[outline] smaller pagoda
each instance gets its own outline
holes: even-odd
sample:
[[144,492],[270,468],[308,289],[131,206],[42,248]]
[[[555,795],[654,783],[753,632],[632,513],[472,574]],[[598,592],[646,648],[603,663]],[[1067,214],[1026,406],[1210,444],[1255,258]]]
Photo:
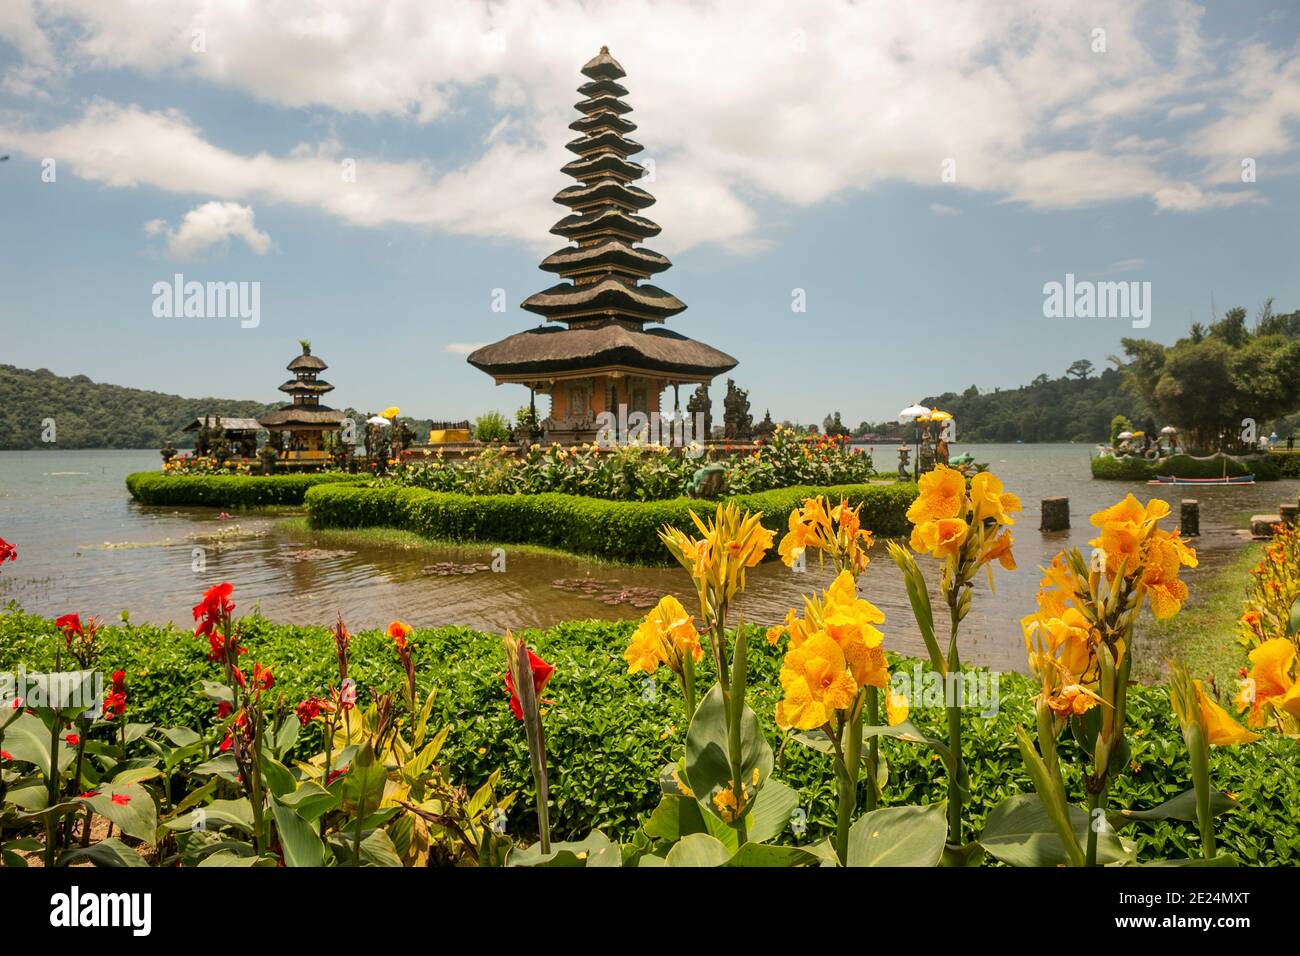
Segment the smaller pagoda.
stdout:
[[344,417],[342,412],[321,404],[320,397],[335,387],[317,377],[328,365],[312,353],[309,341],[301,340],[302,352],[285,367],[295,376],[278,388],[292,397],[292,403],[262,417],[259,424],[280,439],[272,445],[278,445],[280,463],[287,465],[321,465],[329,458],[325,446],[325,433],[340,430]]

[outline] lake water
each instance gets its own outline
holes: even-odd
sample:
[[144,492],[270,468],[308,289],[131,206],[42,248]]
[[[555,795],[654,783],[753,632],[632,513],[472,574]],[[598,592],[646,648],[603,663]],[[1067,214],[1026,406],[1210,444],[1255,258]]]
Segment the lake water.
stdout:
[[[0,535],[18,547],[19,560],[0,569],[0,603],[15,600],[31,612],[52,616],[72,611],[114,620],[124,608],[135,621],[191,623],[191,608],[207,585],[227,579],[236,585],[235,599],[242,613],[256,607],[275,621],[329,624],[339,612],[353,629],[384,626],[395,617],[417,626],[462,624],[494,632],[579,618],[632,618],[659,593],[670,590],[692,608],[695,600],[684,571],[677,568],[626,568],[507,549],[504,574],[486,570],[492,555],[482,546],[400,548],[352,543],[333,534],[291,530],[278,514],[142,506],[131,500],[123,481],[128,472],[158,468],[156,451],[0,451]],[[1026,505],[1015,526],[1018,572],[996,572],[996,595],[981,584],[963,631],[964,659],[1008,671],[1025,668],[1018,620],[1032,608],[1041,566],[1065,545],[1086,546],[1089,515],[1132,491],[1140,497],[1162,496],[1177,515],[1179,499],[1194,496],[1201,501],[1200,569],[1187,572],[1194,602],[1197,577],[1220,564],[1242,545],[1246,517],[1296,499],[1298,482],[1291,480],[1244,487],[1172,488],[1091,480],[1086,445],[955,445],[952,452],[969,451],[993,470]],[[808,591],[825,586],[832,576],[813,559],[804,575],[771,561],[754,570],[737,611],[746,621],[773,624]],[[910,654],[924,654],[897,569],[880,545],[862,582],[863,594],[886,612],[887,646]],[[1039,500],[1055,494],[1070,497],[1072,530],[1050,535],[1039,533]],[[896,462],[896,446],[877,447],[877,466],[887,468]],[[205,567],[193,571],[195,547],[204,548]],[[922,566],[933,578],[934,562],[922,558]]]

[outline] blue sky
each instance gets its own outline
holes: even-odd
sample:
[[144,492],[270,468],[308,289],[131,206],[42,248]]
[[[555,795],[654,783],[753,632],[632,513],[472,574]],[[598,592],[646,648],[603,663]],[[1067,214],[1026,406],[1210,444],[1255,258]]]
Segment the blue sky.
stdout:
[[[564,212],[549,200],[561,187],[580,66],[604,42],[625,67],[637,138],[656,162],[655,247],[675,262],[656,282],[690,306],[668,326],[733,354],[757,414],[810,421],[838,409],[849,422],[884,419],[919,397],[969,385],[1013,387],[1087,357],[1101,366],[1126,334],[1171,341],[1216,307],[1299,309],[1300,12],[1278,3],[1101,2],[1043,12],[1033,3],[918,4],[632,2],[628,5],[512,0],[500,4],[288,2],[258,8],[197,0],[160,4],[8,0],[0,17],[0,182],[0,362],[169,392],[273,401],[301,336],[330,364],[334,404],[452,419],[518,407],[527,396],[468,367],[464,351],[538,323],[517,302],[554,281],[536,263],[563,243],[545,232]],[[1138,332],[1124,319],[1044,319],[1043,283],[1075,277],[1151,282],[1153,324]],[[151,286],[180,272],[188,279],[261,283],[261,322],[255,329],[228,318],[155,318]],[[1241,183],[1241,159],[1255,160],[1257,181]],[[956,159],[957,182],[940,180],[946,158]],[[355,184],[338,175],[345,159],[356,159]],[[507,312],[492,312],[493,290],[505,289]],[[807,312],[791,311],[793,290],[805,290]],[[41,181],[43,159],[55,159],[56,181]]]

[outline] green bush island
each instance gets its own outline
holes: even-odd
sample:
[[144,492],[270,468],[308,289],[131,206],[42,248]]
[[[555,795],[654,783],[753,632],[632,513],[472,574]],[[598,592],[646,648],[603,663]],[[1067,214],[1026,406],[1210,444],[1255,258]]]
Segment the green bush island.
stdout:
[[263,476],[237,475],[166,475],[155,472],[137,472],[127,476],[126,485],[133,498],[143,504],[156,505],[230,507],[240,508],[301,505],[308,489],[325,484],[356,483],[369,477],[335,472],[304,474],[282,474]]
[[[1090,460],[1093,478],[1108,480],[1146,481],[1157,477],[1170,475],[1180,478],[1221,478],[1226,473],[1230,478],[1253,474],[1257,481],[1270,481],[1279,479],[1283,473],[1276,455],[1254,457],[1242,460],[1219,456],[1200,458],[1179,454],[1160,461],[1151,461],[1134,457],[1099,456]],[[1300,475],[1300,461],[1296,466]]]
[[[716,504],[684,498],[645,502],[612,501],[568,494],[476,495],[439,492],[391,484],[379,487],[335,484],[313,487],[304,500],[313,528],[388,527],[411,531],[433,539],[540,545],[627,563],[662,564],[668,559],[657,532],[664,524],[685,529],[693,526],[689,512],[710,513]],[[916,496],[916,485],[900,483],[822,487],[793,487],[730,498],[744,509],[763,512],[765,527],[783,534],[789,514],[808,498],[818,494],[862,506],[862,524],[884,537],[907,533],[906,510]]]
[[[552,830],[558,839],[579,839],[597,826],[613,838],[629,840],[663,796],[655,779],[685,735],[680,696],[667,686],[658,689],[645,675],[628,675],[623,651],[636,622],[585,621],[519,632],[557,671],[546,687]],[[500,766],[503,788],[522,791],[506,822],[515,839],[531,839],[534,807],[527,748],[507,704],[500,637],[458,627],[416,630],[411,636],[420,693],[436,689],[431,725],[452,725],[441,757],[452,779],[473,789]],[[1217,818],[1220,846],[1248,865],[1300,865],[1300,834],[1295,827],[1294,807],[1300,803],[1300,748],[1287,738],[1273,735],[1249,747],[1213,748],[1210,760],[1215,786],[1238,797],[1241,806]],[[220,679],[220,667],[207,659],[207,642],[173,626],[115,625],[100,629],[101,667],[126,671],[127,720],[205,729],[216,721],[216,707],[198,691],[198,681]],[[1036,682],[1019,674],[1002,674],[997,715],[971,718],[962,743],[972,777],[968,814],[977,833],[991,809],[1011,795],[1033,790],[1014,741],[1014,725],[1032,723]],[[1191,771],[1164,686],[1137,686],[1128,696],[1132,773],[1119,777],[1111,806],[1147,808],[1184,792]],[[272,667],[286,709],[323,692],[335,681],[333,637],[325,626],[281,626],[254,615],[239,619],[251,657]],[[834,775],[829,762],[803,747],[783,747],[774,739],[782,779],[797,790],[808,821],[806,834],[785,830],[778,842],[812,845],[834,830]],[[883,805],[927,804],[942,800],[945,790],[943,766],[931,749],[888,740],[883,747],[890,771]],[[50,669],[63,639],[52,621],[11,608],[0,616],[0,671]],[[352,670],[363,706],[378,693],[400,691],[404,678],[391,640],[373,629],[353,634]],[[774,704],[783,696],[777,679],[782,655],[751,628],[750,703],[765,728],[772,728]],[[1195,823],[1172,820],[1128,828],[1142,857],[1195,856],[1200,842]],[[944,710],[914,706],[910,720],[928,735],[943,735]],[[293,752],[300,757],[319,748],[319,721],[304,729]],[[1061,761],[1068,773],[1085,763],[1066,749],[1078,746],[1063,736]],[[913,661],[893,657],[890,668],[911,669]],[[708,660],[701,663],[701,680],[710,680]]]

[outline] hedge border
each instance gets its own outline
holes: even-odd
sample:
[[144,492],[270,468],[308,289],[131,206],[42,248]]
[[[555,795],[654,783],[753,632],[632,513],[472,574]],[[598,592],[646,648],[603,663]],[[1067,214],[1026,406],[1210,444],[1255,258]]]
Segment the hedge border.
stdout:
[[326,484],[354,483],[366,480],[371,476],[334,473],[293,474],[256,476],[244,475],[166,475],[155,472],[137,472],[127,476],[126,485],[133,498],[142,504],[155,505],[224,507],[244,508],[274,506],[301,505],[307,491],[313,487]]
[[1205,460],[1179,454],[1160,461],[1150,461],[1141,458],[1101,456],[1092,458],[1090,465],[1092,476],[1100,480],[1145,481],[1161,475],[1173,475],[1179,478],[1214,478],[1223,475],[1225,459],[1229,476],[1254,475],[1257,481],[1272,481],[1281,478],[1281,468],[1273,456],[1260,456],[1239,460],[1217,456]]
[[[335,484],[310,488],[304,502],[312,528],[344,528],[388,527],[414,532],[430,539],[538,545],[624,563],[665,564],[669,557],[657,534],[664,524],[685,529],[693,528],[689,512],[712,512],[716,502],[684,498],[645,502],[625,502],[554,493],[530,495],[469,495],[399,487],[370,488]],[[820,495],[862,506],[862,525],[880,536],[900,536],[909,530],[905,512],[918,493],[915,485],[908,483],[819,487],[801,486],[727,498],[744,508],[764,513],[763,525],[779,535],[785,531],[789,514],[809,497]]]

